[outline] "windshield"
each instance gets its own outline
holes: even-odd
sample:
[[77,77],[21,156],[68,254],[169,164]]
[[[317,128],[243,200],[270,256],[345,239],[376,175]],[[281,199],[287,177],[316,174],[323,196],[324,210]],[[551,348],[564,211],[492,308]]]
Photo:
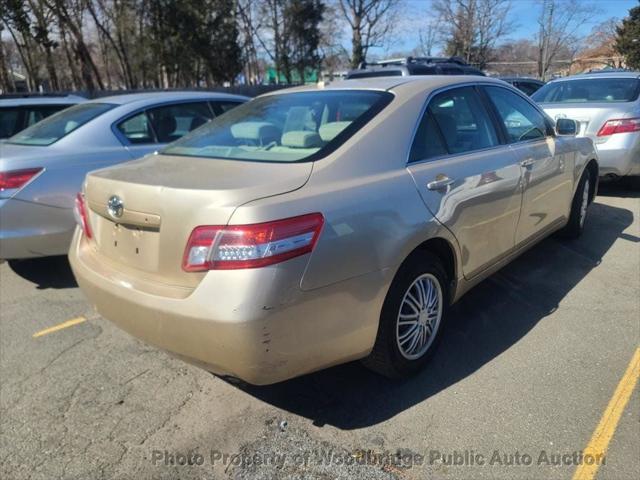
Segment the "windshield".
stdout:
[[162,154],[241,160],[281,162],[310,161],[325,155],[342,144],[386,105],[393,96],[385,91],[349,91],[319,91],[272,95],[258,98],[228,112],[182,138],[163,150]]
[[48,146],[59,140],[81,126],[98,116],[116,106],[115,105],[102,103],[84,103],[68,108],[41,121],[13,136],[6,141],[9,143],[21,145]]
[[640,80],[633,78],[598,78],[596,79],[581,79],[552,82],[539,89],[532,97],[536,102],[543,103],[594,103],[627,102],[636,100],[640,92]]

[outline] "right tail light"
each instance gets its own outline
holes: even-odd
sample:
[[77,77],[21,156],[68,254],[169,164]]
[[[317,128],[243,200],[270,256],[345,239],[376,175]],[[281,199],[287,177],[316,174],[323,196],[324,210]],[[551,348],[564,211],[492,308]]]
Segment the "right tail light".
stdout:
[[31,168],[27,169],[23,169],[0,172],[0,192],[7,190],[12,190],[21,188],[35,176],[43,170],[42,168]]
[[597,137],[607,136],[619,133],[628,133],[640,131],[640,117],[635,118],[621,119],[611,119],[606,122],[597,133]]
[[191,234],[184,253],[182,266],[185,271],[203,271],[217,269],[241,269],[265,267],[311,252],[315,246],[320,234],[324,221],[323,215],[317,212],[305,215],[263,223],[246,225],[210,226],[200,226],[195,228]]

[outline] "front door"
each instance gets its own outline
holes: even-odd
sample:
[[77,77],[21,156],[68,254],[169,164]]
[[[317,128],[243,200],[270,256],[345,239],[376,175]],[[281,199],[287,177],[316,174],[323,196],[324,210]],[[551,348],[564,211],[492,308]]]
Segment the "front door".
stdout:
[[515,232],[521,208],[521,178],[522,168],[510,147],[501,143],[494,124],[475,87],[459,87],[441,92],[431,99],[416,133],[411,150],[408,168],[429,211],[453,233],[458,242],[462,257],[463,274],[468,278],[475,276],[513,248]]
[[495,107],[504,127],[506,136],[514,153],[524,170],[523,183],[524,190],[521,217],[516,232],[516,245],[531,239],[560,224],[568,214],[568,207],[572,192],[572,152],[563,151],[561,142],[557,142],[552,130],[547,123],[543,115],[528,99],[508,89],[497,86],[485,86],[484,90]]

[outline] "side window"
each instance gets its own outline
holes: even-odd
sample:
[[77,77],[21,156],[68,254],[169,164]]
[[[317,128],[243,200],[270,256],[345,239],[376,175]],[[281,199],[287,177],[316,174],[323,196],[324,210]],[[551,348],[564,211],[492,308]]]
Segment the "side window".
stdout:
[[477,150],[499,145],[497,134],[488,114],[474,89],[469,86],[446,91],[435,96],[431,101],[428,108],[443,135],[448,152],[452,154]]
[[180,138],[187,133],[211,120],[212,114],[206,102],[196,102],[192,103],[177,104],[159,107],[148,110],[148,113],[159,143],[170,143]]
[[156,142],[150,126],[150,122],[146,113],[144,111],[121,122],[117,126],[118,130],[133,144],[146,144]]
[[22,130],[23,126],[22,112],[20,108],[0,108],[0,139],[9,137]]
[[210,102],[211,107],[213,110],[216,116],[220,115],[242,104],[241,102],[217,101],[213,101],[215,102]]
[[494,104],[505,127],[508,137],[510,143],[545,138],[547,129],[544,116],[527,101],[520,96],[504,88],[496,87],[485,87],[488,95]]
[[516,82],[515,86],[529,96],[531,96],[536,91],[540,88],[537,84],[529,82]]
[[430,111],[426,111],[419,125],[410,151],[409,162],[413,162],[427,159],[447,154],[447,150],[441,133],[436,123],[433,115]]

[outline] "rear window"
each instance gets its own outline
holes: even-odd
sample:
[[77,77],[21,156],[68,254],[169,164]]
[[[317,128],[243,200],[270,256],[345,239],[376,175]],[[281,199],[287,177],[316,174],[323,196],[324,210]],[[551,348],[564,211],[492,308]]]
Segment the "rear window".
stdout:
[[48,146],[59,140],[81,126],[98,116],[116,106],[115,105],[103,103],[84,103],[68,108],[48,117],[32,126],[13,136],[6,142],[21,145]]
[[234,109],[215,119],[162,150],[163,154],[238,160],[277,162],[311,161],[322,157],[339,146],[389,103],[393,96],[386,91],[345,91],[303,92],[260,97]]
[[536,102],[543,103],[599,103],[628,102],[637,100],[640,92],[640,80],[633,78],[599,78],[595,79],[582,79],[558,81],[546,84],[531,96]]
[[32,125],[53,114],[54,113],[70,106],[62,104],[50,105],[36,106],[4,107],[0,108],[0,139],[10,137],[27,127]]

